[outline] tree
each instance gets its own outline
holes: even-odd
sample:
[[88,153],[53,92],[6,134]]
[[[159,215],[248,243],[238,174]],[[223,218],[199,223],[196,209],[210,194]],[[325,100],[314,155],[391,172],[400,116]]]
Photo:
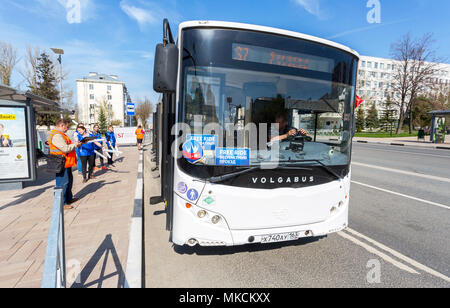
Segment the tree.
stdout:
[[368,109],[367,115],[365,119],[366,125],[369,129],[373,130],[377,128],[379,128],[379,123],[378,112],[376,107],[374,103],[373,103],[369,110]]
[[145,98],[143,102],[140,102],[136,108],[136,117],[141,124],[145,127],[146,127],[147,123],[147,121],[152,113],[153,113],[153,106],[148,98]]
[[[57,88],[57,73],[53,62],[47,54],[44,52],[36,59],[34,76],[32,76],[35,80],[31,80],[28,86],[33,94],[46,98],[50,100],[57,101],[59,97],[59,91]],[[49,129],[52,124],[56,122],[57,117],[54,115],[40,115],[38,114],[36,118],[38,125],[46,125]]]
[[356,130],[358,133],[362,132],[365,126],[365,115],[364,111],[362,107],[359,107],[357,112],[356,121]]
[[17,53],[17,49],[13,48],[11,44],[9,44],[0,41],[0,75],[2,83],[7,86],[11,86],[11,77],[13,70],[16,65],[18,61]]
[[393,124],[396,120],[396,110],[394,104],[391,100],[390,96],[388,96],[384,104],[383,105],[383,109],[381,113],[380,120],[380,126],[387,132],[391,130],[393,126]]
[[114,113],[112,109],[112,107],[108,100],[106,96],[104,96],[99,100],[97,100],[98,106],[97,106],[99,113],[102,111],[104,115],[108,125],[111,125],[114,118]]
[[413,116],[414,104],[418,95],[430,86],[430,81],[438,62],[434,55],[433,46],[434,41],[431,34],[425,34],[422,38],[416,39],[411,38],[409,33],[391,46],[391,53],[394,60],[397,60],[396,67],[394,74],[394,80],[393,87],[398,96],[396,103],[399,109],[399,116],[398,121],[397,134],[399,133],[407,115],[409,118],[409,129],[411,134],[413,127]]
[[37,74],[38,60],[40,53],[41,55],[40,47],[35,47],[33,48],[29,46],[27,48],[27,52],[25,60],[25,71],[20,71],[21,74],[26,81],[29,89],[37,88]]
[[99,108],[99,113],[98,120],[99,128],[101,133],[104,134],[107,130],[108,125],[105,113],[103,108]]
[[37,80],[36,85],[30,85],[32,93],[51,100],[57,101],[59,97],[59,91],[57,87],[57,73],[54,65],[52,61],[49,56],[44,51],[37,60],[37,64],[36,73]]

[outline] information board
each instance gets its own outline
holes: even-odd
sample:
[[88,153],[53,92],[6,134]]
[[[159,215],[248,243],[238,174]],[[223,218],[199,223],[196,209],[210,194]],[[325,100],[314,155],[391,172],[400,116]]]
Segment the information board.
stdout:
[[26,107],[18,106],[8,106],[0,105],[0,181],[8,181],[29,180],[31,176],[31,158],[29,154],[30,138],[28,135],[28,124],[27,111]]

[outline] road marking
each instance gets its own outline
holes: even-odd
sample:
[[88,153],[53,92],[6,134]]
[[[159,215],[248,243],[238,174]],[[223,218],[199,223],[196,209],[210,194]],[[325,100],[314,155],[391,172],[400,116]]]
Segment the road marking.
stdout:
[[395,260],[389,256],[384,253],[365,243],[364,243],[350,235],[342,231],[337,233],[337,234],[346,239],[349,240],[357,245],[362,247],[368,251],[368,252],[376,255],[395,266],[402,270],[406,271],[410,273],[419,275],[419,273],[415,270],[410,267],[407,266],[402,263]]
[[142,214],[143,194],[143,154],[142,151],[139,155],[138,170],[137,182],[136,186],[133,213],[131,220],[130,227],[129,239],[128,256],[126,268],[126,275],[125,288],[142,288],[143,284],[142,279],[143,266],[142,261],[142,254],[143,250],[142,243],[143,218]]
[[354,235],[361,238],[383,250],[384,250],[403,261],[418,269],[434,276],[442,279],[446,281],[446,282],[450,282],[450,278],[441,273],[438,272],[412,259],[386,246],[350,228],[346,228],[346,232],[352,233]]
[[[370,148],[370,151],[378,151],[387,152],[402,153],[412,154],[416,155],[429,156],[441,158],[450,158],[450,156],[448,155],[439,155],[423,153],[412,152],[404,151],[400,151],[388,150],[382,149]],[[353,151],[359,151],[364,149],[356,149]],[[366,147],[364,150],[368,151],[368,149]]]
[[392,194],[407,198],[424,203],[430,204],[431,205],[440,207],[445,209],[450,210],[450,206],[445,205],[426,200],[418,198],[403,194],[388,190],[370,185],[354,181],[352,181],[352,183],[363,186],[373,189]]
[[446,182],[450,183],[450,178],[439,177],[430,175],[423,174],[395,169],[378,166],[374,165],[370,165],[356,162],[352,162],[352,165],[364,167],[381,170],[391,172],[414,176],[419,177],[425,178],[438,181]]

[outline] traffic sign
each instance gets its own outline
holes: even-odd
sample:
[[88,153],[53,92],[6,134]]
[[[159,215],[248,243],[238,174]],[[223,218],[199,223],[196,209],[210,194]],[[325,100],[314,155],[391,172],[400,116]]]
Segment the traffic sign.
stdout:
[[133,103],[127,103],[127,115],[130,116],[134,116],[135,114],[135,104]]

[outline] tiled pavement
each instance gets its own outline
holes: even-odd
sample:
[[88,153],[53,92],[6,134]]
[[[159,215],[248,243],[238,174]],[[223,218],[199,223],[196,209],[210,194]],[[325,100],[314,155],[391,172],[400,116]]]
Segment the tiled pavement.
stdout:
[[[139,155],[136,147],[122,147],[123,155],[116,162],[114,167],[107,171],[98,171],[95,179],[83,185],[80,178],[74,170],[74,196],[83,198],[74,205],[74,209],[65,212],[66,254],[68,287],[124,287],[128,248],[130,219],[132,214],[136,184]],[[53,197],[54,176],[39,170],[39,179],[36,183],[21,190],[0,192],[0,287],[13,288],[40,287],[42,277]]]

